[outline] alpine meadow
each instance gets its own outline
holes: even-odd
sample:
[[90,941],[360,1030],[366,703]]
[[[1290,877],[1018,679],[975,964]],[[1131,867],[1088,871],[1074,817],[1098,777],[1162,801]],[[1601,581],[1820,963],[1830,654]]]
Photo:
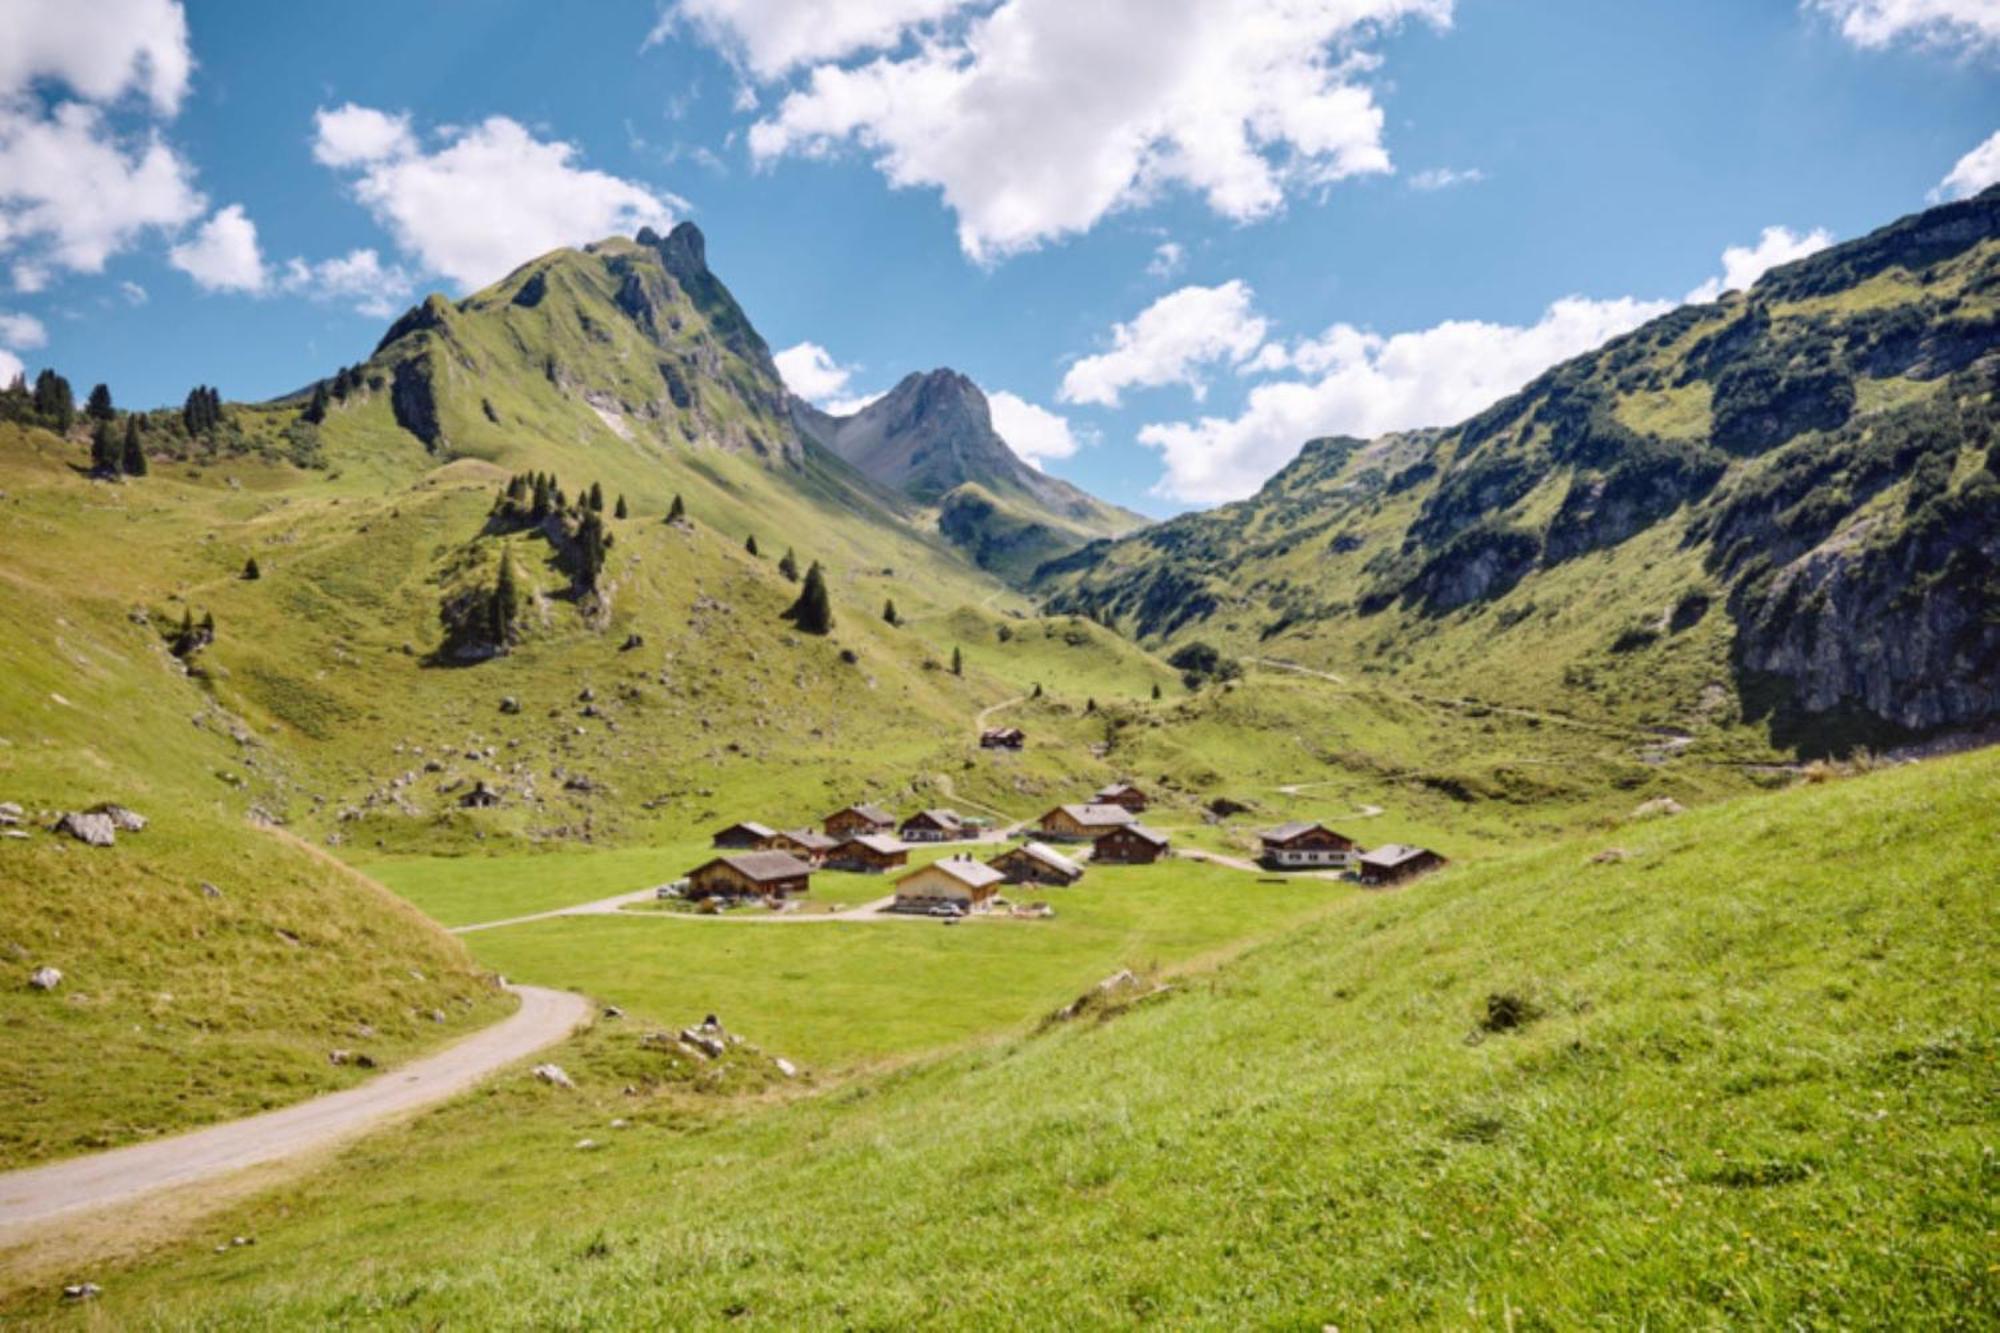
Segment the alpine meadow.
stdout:
[[[1506,7],[1478,0],[658,1],[573,20],[528,1],[283,13],[194,0],[0,1],[0,1323],[19,1328],[1996,1328],[2000,1306],[2000,18],[1989,1]],[[1528,67],[1560,47],[1574,80]]]

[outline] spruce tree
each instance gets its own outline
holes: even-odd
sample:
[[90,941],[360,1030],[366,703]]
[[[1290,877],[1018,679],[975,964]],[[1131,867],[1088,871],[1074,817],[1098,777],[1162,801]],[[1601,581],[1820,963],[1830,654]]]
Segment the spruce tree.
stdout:
[[1039,699],[1043,696],[1043,686],[1037,681],[1033,686],[1030,698]]
[[115,415],[111,394],[107,384],[99,383],[93,387],[88,397],[85,413],[94,421],[107,422],[113,419]]
[[1156,682],[1152,685],[1151,694],[1151,698],[1155,701],[1162,699],[1162,692],[1159,684]]
[[139,417],[135,414],[128,414],[126,421],[121,462],[123,471],[129,476],[146,476],[150,467],[140,439]]
[[961,649],[955,645],[953,651],[951,665],[952,674],[963,677],[963,658]]
[[246,581],[255,581],[261,579],[261,571],[257,560],[253,555],[248,558],[242,572],[242,578]]
[[799,578],[799,573],[794,551],[788,548],[778,564],[778,570],[788,581],[797,582]]
[[746,538],[745,546],[745,550],[751,557],[756,557],[760,554],[757,542],[753,533]]
[[685,517],[685,509],[681,495],[677,493],[673,498],[666,520],[669,524],[683,521]]
[[1095,699],[1092,697],[1087,699],[1086,709],[1085,710],[1086,714],[1095,714],[1097,710],[1097,704]]
[[491,627],[493,643],[505,647],[512,642],[517,620],[519,604],[518,588],[511,550],[504,548],[491,604]]
[[892,599],[885,601],[883,616],[884,621],[892,626],[897,626],[901,623],[898,614]]
[[615,518],[622,520],[629,518],[629,510],[625,496],[621,493],[617,496],[614,513]]
[[309,423],[317,425],[324,421],[329,407],[329,394],[326,382],[322,380],[315,383],[312,395],[307,406],[302,414],[302,419]]
[[604,495],[600,482],[593,482],[586,496],[586,504],[591,511],[602,514],[604,508]]
[[95,473],[115,479],[119,474],[122,448],[115,436],[108,421],[99,419],[92,433],[91,456],[92,469]]
[[596,591],[606,557],[607,543],[602,521],[597,513],[586,511],[579,529],[577,539],[580,566],[578,576],[579,585],[586,591]]
[[59,434],[67,434],[74,420],[75,412],[71,387],[65,378],[51,369],[44,368],[37,376],[33,392],[34,410],[45,426]]
[[830,599],[820,565],[816,560],[808,569],[799,597],[785,614],[801,632],[821,635],[830,632],[833,622]]

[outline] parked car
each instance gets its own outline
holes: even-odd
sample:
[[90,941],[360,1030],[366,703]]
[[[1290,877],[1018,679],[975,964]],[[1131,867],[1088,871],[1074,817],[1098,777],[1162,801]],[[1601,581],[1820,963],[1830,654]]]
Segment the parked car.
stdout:
[[690,886],[688,879],[682,878],[658,886],[656,890],[656,899],[665,900],[683,898]]

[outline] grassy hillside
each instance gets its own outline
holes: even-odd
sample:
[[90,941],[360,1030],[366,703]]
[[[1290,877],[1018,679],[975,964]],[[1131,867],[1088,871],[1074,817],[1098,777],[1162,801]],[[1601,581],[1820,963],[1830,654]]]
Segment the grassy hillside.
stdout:
[[[465,1322],[486,1326],[800,1323],[1072,1326],[1147,1322],[1302,1325],[1979,1325],[2000,1317],[1987,1251],[1995,1216],[1985,1153],[1995,1126],[1991,848],[2000,756],[1986,753],[1724,804],[1457,868],[1400,894],[1340,894],[1317,922],[1154,998],[883,1074],[783,1096],[746,1064],[686,1084],[640,1041],[655,1013],[596,1028],[559,1056],[581,1084],[575,1095],[513,1079],[347,1153],[331,1175],[236,1209],[214,1227],[258,1242],[217,1255],[202,1243],[108,1274],[97,1316],[157,1326]],[[11,1295],[12,1318],[60,1322],[50,1293]],[[936,1006],[951,981],[911,988],[911,1005]]]
[[2000,189],[1910,218],[1766,275],[1750,292],[1675,311],[1551,372],[1456,428],[1364,440],[1316,439],[1253,498],[1090,547],[1041,571],[1051,609],[1084,612],[1164,649],[1193,640],[1417,688],[1706,735],[1748,731],[1789,752],[1835,753],[1979,725],[2000,714],[2000,637],[1991,610],[2000,600],[2000,456],[1993,453],[2000,395]]

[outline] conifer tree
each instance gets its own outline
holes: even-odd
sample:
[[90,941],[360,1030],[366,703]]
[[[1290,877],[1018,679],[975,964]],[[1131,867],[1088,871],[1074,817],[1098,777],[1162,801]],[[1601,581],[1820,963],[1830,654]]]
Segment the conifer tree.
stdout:
[[883,616],[884,621],[892,626],[897,626],[901,623],[896,609],[892,599],[885,601]]
[[753,534],[746,537],[745,548],[746,553],[753,557],[757,557],[760,553],[755,536]]
[[493,642],[504,647],[512,642],[518,617],[519,601],[517,579],[510,549],[504,548],[491,604],[491,626]]
[[91,456],[92,469],[95,473],[115,479],[119,474],[122,449],[108,421],[99,419],[92,433]]
[[552,500],[550,480],[546,474],[537,473],[534,478],[530,516],[534,521],[539,522],[547,517],[551,511]]
[[621,493],[617,496],[614,513],[615,518],[622,520],[629,518],[629,511],[625,495]]
[[45,368],[37,376],[33,392],[33,404],[36,414],[48,428],[59,434],[66,434],[74,422],[75,410],[71,387],[65,378],[51,369]]
[[586,504],[591,511],[602,514],[604,508],[604,495],[600,482],[593,482],[586,496]]
[[602,521],[597,513],[586,510],[577,535],[580,568],[578,575],[579,584],[585,591],[596,591],[606,556],[607,542]]
[[129,476],[146,476],[149,470],[148,461],[141,442],[139,420],[137,414],[127,414],[121,461],[122,470]]
[[963,677],[963,657],[961,649],[955,645],[953,651],[951,665],[952,674]]
[[685,509],[681,495],[677,493],[673,498],[666,520],[669,524],[683,521],[685,517]]
[[830,599],[820,565],[816,560],[808,569],[799,597],[785,614],[801,632],[821,635],[830,632],[833,622]]
[[1039,699],[1043,696],[1043,686],[1037,681],[1033,686],[1030,698]]
[[778,564],[778,570],[788,581],[797,582],[799,578],[799,573],[794,551],[788,548]]
[[86,404],[86,415],[96,421],[107,422],[113,419],[115,415],[111,394],[107,384],[99,383],[92,388]]
[[1151,694],[1151,698],[1155,701],[1162,699],[1162,692],[1159,684],[1156,682],[1152,685]]
[[1087,699],[1086,709],[1085,710],[1086,714],[1094,714],[1097,710],[1097,704],[1095,699],[1092,697]]
[[329,406],[329,396],[327,384],[323,379],[315,383],[312,395],[307,406],[302,414],[302,419],[309,423],[317,425],[324,422]]
[[252,555],[247,560],[242,572],[242,578],[246,581],[258,581],[261,577],[261,571],[257,559]]

